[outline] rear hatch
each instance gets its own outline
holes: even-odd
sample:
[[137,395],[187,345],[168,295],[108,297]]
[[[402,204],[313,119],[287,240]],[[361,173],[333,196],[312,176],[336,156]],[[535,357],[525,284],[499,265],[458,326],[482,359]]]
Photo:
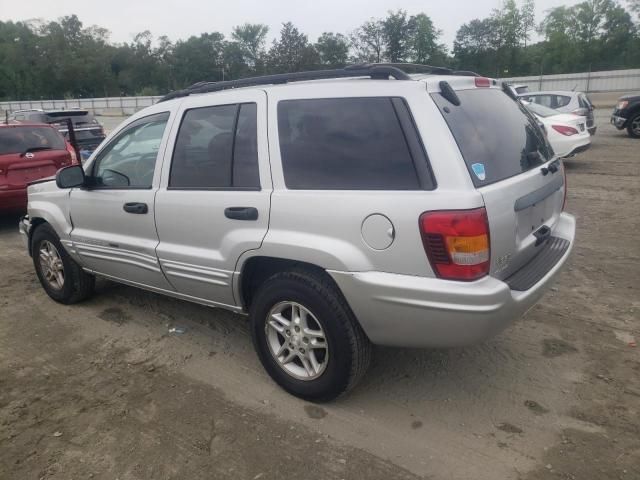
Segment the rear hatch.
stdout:
[[71,163],[71,155],[66,149],[65,141],[54,128],[43,126],[37,126],[17,125],[0,128],[0,185],[9,190],[18,189],[24,189],[31,182],[55,175],[58,169]]
[[488,218],[490,231],[491,258],[490,275],[504,280],[517,271],[539,253],[552,233],[562,211],[564,199],[564,174],[562,165],[555,163],[553,151],[533,115],[519,102],[513,100],[497,87],[483,87],[460,90],[455,90],[460,104],[456,105],[439,93],[432,94],[456,141],[463,156],[473,183],[483,197]]

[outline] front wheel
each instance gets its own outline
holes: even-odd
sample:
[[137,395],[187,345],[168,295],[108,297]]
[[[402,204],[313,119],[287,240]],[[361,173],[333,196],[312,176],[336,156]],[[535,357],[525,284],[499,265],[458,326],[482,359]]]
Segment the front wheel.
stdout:
[[633,138],[640,138],[640,113],[638,113],[630,119],[628,124],[627,129],[629,136]]
[[36,228],[32,238],[32,253],[35,270],[41,284],[46,292],[53,300],[65,304],[71,304],[79,302],[89,297],[93,292],[95,281],[94,277],[86,273],[68,254],[62,245],[54,229],[49,224],[42,224]]
[[281,272],[267,280],[258,290],[251,307],[251,328],[255,348],[264,367],[273,379],[289,393],[310,401],[328,401],[353,388],[366,371],[371,360],[371,345],[343,297],[329,279],[320,274],[304,271]]

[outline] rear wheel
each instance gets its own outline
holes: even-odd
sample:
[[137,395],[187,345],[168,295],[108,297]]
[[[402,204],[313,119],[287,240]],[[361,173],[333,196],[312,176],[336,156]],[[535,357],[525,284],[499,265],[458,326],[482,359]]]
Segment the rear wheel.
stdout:
[[42,224],[34,231],[32,239],[32,253],[35,270],[42,286],[49,296],[56,301],[65,304],[71,304],[79,302],[89,297],[93,292],[95,281],[94,277],[86,273],[68,254],[62,245],[57,234],[49,224]]
[[627,128],[628,133],[630,137],[636,138],[640,138],[640,113],[636,113],[629,121]]
[[328,401],[353,388],[366,371],[371,359],[371,345],[344,299],[332,282],[321,274],[305,271],[280,272],[263,283],[254,297],[251,308],[251,326],[255,348],[264,367],[273,379],[289,393],[311,401]]

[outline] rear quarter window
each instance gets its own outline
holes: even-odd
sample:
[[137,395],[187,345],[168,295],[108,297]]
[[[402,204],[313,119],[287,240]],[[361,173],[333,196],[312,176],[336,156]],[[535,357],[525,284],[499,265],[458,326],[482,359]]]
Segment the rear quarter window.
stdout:
[[427,168],[426,159],[416,146],[416,131],[411,122],[408,110],[402,99],[385,97],[310,99],[281,101],[278,105],[278,122],[281,156],[286,186],[291,189],[378,190],[419,190],[425,187],[424,176],[417,171],[415,162],[423,162],[418,168]]
[[536,167],[552,158],[553,153],[535,119],[520,102],[514,101],[499,89],[474,89],[457,91],[461,104],[456,107],[439,93],[432,94],[456,141],[467,166],[472,180],[476,187],[488,185],[514,176]]

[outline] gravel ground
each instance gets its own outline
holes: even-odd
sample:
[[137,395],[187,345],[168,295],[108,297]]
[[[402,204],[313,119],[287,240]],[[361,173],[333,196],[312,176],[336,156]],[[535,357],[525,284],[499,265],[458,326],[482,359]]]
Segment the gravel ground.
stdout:
[[[265,374],[254,355],[245,318],[100,280],[96,296],[81,305],[69,307],[51,302],[40,287],[16,230],[16,217],[0,218],[0,478],[5,479],[277,479],[281,478],[354,479],[426,478],[433,479],[640,479],[640,350],[634,345],[640,334],[640,257],[638,200],[640,196],[640,143],[607,125],[609,111],[598,110],[599,128],[591,150],[567,162],[569,191],[567,209],[578,217],[577,248],[556,285],[528,315],[492,341],[471,348],[442,351],[377,348],[370,373],[351,395],[323,406],[308,404],[285,394]],[[168,333],[168,326],[186,326],[182,335]]]

